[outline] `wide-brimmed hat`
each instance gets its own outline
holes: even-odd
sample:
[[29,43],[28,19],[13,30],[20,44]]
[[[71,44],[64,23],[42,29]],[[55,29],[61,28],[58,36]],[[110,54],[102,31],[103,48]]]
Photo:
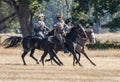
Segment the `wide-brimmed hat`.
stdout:
[[63,15],[61,14],[57,14],[57,18],[63,18]]
[[42,17],[46,16],[42,13],[38,15],[40,16],[38,17]]

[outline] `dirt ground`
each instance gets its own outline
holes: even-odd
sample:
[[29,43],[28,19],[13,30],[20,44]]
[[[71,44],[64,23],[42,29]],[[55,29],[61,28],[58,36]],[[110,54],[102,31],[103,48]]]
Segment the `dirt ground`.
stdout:
[[[40,64],[36,64],[34,60],[29,57],[29,55],[25,56],[27,57],[25,58],[28,65],[26,66],[24,66],[22,60],[21,61],[21,56],[22,52],[23,52],[21,48],[7,49],[0,47],[0,82],[120,82],[120,50],[108,49],[110,50],[87,50],[86,48],[86,51],[91,59],[95,62],[97,66],[93,66],[83,55],[81,58],[81,63],[83,66],[84,67],[77,66],[79,65],[74,66],[72,65],[73,57],[68,54],[65,54],[61,52],[57,54],[61,60],[64,64],[64,66],[57,66],[56,64],[52,65],[51,66],[51,62],[46,62],[44,67],[40,62]],[[120,34],[114,33],[116,34],[107,33],[109,34],[102,34],[96,35],[97,38],[101,40],[111,40],[120,41]],[[41,51],[37,51],[36,49],[35,56],[39,60],[42,53]]]
[[[26,61],[28,65],[26,66],[24,66],[22,62],[21,57],[20,55],[10,55],[12,54],[4,55],[6,54],[2,55],[1,53],[0,58],[0,82],[120,82],[120,57],[89,57],[98,65],[96,66],[91,65],[89,61],[83,56],[81,58],[81,63],[83,66],[84,67],[77,66],[79,65],[73,66],[72,63],[72,56],[70,57],[69,58],[68,54],[60,55],[59,54],[64,54],[60,52],[58,55],[61,60],[64,64],[64,66],[57,66],[56,64],[52,65],[51,64],[50,62],[46,62],[44,67],[42,64],[37,64],[28,56],[26,56]],[[35,57],[39,59],[40,57],[40,55],[35,55]]]

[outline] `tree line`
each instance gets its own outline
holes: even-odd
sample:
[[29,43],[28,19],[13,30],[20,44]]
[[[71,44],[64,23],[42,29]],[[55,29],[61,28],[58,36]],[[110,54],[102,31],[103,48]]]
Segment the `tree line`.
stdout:
[[21,29],[21,32],[23,36],[24,37],[33,33],[33,22],[37,22],[34,20],[37,18],[38,14],[42,12],[46,15],[45,22],[46,22],[48,26],[52,27],[51,23],[52,24],[54,23],[55,17],[57,13],[61,13],[63,14],[65,19],[70,18],[72,19],[73,24],[77,24],[80,23],[85,27],[93,26],[94,30],[98,33],[99,33],[98,29],[101,28],[101,20],[106,14],[109,15],[110,19],[108,21],[103,27],[115,28],[119,28],[120,24],[119,25],[120,20],[120,16],[117,16],[120,10],[120,0],[0,0],[0,21],[0,31],[1,31],[7,28],[11,28],[12,29],[17,26],[18,27]]

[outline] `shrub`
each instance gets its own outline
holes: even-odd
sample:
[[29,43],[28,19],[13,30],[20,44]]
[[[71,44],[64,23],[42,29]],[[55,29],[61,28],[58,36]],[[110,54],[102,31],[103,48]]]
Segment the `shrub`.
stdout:
[[101,43],[101,42],[97,40],[98,41],[94,44],[86,44],[86,47],[89,49],[112,49],[110,48],[115,49],[120,49],[120,45],[119,42],[115,41],[107,41],[103,43]]

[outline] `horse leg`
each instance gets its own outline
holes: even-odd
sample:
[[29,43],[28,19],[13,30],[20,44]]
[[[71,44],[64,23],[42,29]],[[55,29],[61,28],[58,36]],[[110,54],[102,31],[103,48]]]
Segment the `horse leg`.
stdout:
[[23,54],[21,55],[24,65],[27,65],[24,58],[25,58],[25,57],[29,51],[24,50]]
[[51,58],[47,59],[46,58],[45,62],[48,62],[52,60]]
[[[78,59],[80,62],[81,55],[77,50],[76,52],[78,55]],[[76,65],[78,63],[76,60]],[[82,66],[81,62],[80,65],[81,66]]]
[[56,55],[55,56],[55,57],[61,65],[64,65]]
[[93,62],[92,61],[87,55],[85,52],[85,51],[82,52],[83,54],[91,63],[92,64],[95,66],[97,65]]
[[75,63],[74,63],[76,59],[76,61],[80,66],[82,66],[77,58],[76,53],[75,51],[72,51],[73,57],[73,64],[75,67]]
[[64,65],[60,60],[56,54],[54,50],[53,52],[54,52],[55,59],[56,58],[61,65]]
[[42,62],[43,66],[44,64],[44,60],[48,53],[49,52],[45,52],[45,50],[43,54],[41,57],[40,62]]
[[53,65],[52,59],[51,61],[51,65]]
[[[73,66],[75,66],[75,58],[73,56]],[[71,53],[68,55],[71,56],[73,54]]]
[[[80,62],[81,55],[77,50],[76,52],[78,55],[78,59]],[[77,62],[76,61],[76,63],[77,63]]]
[[75,66],[75,59],[73,55],[73,66]]
[[56,64],[60,66],[61,64],[57,61],[54,59],[55,54],[56,55],[53,50],[50,50],[49,55],[50,53],[50,59],[52,59]]
[[[60,64],[63,65],[63,63],[60,61],[60,59],[57,57],[56,53],[52,50],[52,52],[51,52],[52,54],[49,54],[50,55],[50,59],[46,59],[45,62],[51,61],[51,64],[53,65],[53,62],[52,62],[53,59],[56,64],[58,64],[58,65]],[[54,56],[57,59],[57,61],[54,59]],[[57,61],[59,61],[57,62]],[[58,63],[59,62],[59,63]]]
[[35,54],[33,54],[35,50],[35,48],[31,50],[30,57],[34,59],[35,60],[37,64],[39,64],[38,60],[33,56]]
[[69,56],[73,55],[71,54],[70,52]]
[[48,59],[46,59],[45,62],[47,62],[51,61],[52,66],[53,64],[52,59],[50,58]]

